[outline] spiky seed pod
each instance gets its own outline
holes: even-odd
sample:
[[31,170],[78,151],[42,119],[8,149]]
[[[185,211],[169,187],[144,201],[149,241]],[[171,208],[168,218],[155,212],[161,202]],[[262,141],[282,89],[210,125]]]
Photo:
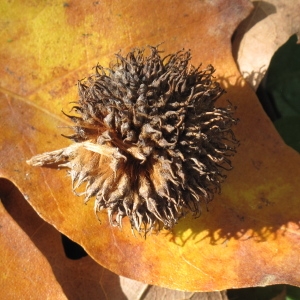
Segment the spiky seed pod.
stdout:
[[151,54],[145,57],[144,50],[136,49],[128,53],[126,57],[116,54],[117,62],[107,70],[98,64],[95,68],[95,73],[85,81],[78,81],[79,98],[78,104],[74,106],[78,116],[68,116],[74,123],[75,134],[67,137],[77,142],[66,148],[33,157],[28,163],[35,166],[40,166],[52,163],[58,163],[70,169],[73,191],[86,182],[85,201],[95,196],[95,213],[106,208],[111,226],[121,226],[123,217],[128,216],[133,228],[140,232],[146,232],[160,222],[168,229],[172,228],[186,211],[192,211],[195,217],[201,214],[201,202],[205,204],[211,201],[215,192],[220,192],[220,186],[225,177],[222,171],[232,169],[229,157],[235,153],[236,139],[230,127],[238,121],[233,117],[234,109],[231,104],[224,108],[215,108],[215,101],[225,92],[217,82],[213,81],[214,68],[210,65],[205,69],[196,68],[189,63],[191,56],[189,51],[181,51],[161,58],[157,47],[150,47]]

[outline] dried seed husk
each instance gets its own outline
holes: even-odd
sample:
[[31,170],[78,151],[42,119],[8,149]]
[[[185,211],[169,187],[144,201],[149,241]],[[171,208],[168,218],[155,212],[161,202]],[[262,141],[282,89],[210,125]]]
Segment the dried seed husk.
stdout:
[[78,82],[79,100],[72,108],[77,112],[76,116],[67,115],[74,123],[74,134],[68,137],[75,143],[66,148],[38,155],[27,161],[30,165],[39,166],[56,163],[61,167],[69,168],[74,193],[81,184],[85,184],[85,201],[95,197],[95,212],[106,209],[111,226],[121,227],[123,217],[128,217],[134,230],[145,233],[161,224],[170,230],[186,212],[191,211],[195,217],[201,215],[201,207],[213,199],[214,194],[221,191],[221,184],[227,176],[223,173],[232,168],[230,158],[236,151],[237,141],[231,127],[238,122],[234,115],[235,108],[229,102],[227,107],[216,107],[215,102],[225,92],[213,78],[215,70],[211,64],[201,71],[201,65],[197,68],[190,64],[191,52],[182,50],[162,58],[157,47],[149,47],[151,53],[146,57],[144,49],[134,49],[124,57],[120,54],[116,54],[117,62],[106,70],[98,64],[95,68],[95,73],[86,80]]

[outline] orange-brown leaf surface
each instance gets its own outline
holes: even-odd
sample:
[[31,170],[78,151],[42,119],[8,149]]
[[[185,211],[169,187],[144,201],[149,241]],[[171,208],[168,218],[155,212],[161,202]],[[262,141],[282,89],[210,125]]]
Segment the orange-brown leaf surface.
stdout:
[[127,299],[121,288],[121,281],[119,277],[101,266],[87,256],[78,260],[72,260],[67,258],[64,252],[61,240],[61,236],[58,231],[40,218],[32,208],[25,200],[22,194],[7,180],[0,179],[0,197],[1,201],[0,206],[1,231],[0,238],[0,267],[1,271],[0,280],[0,299],[7,299],[116,299],[123,300]]
[[[139,281],[171,288],[193,291],[205,291],[220,290],[233,287],[260,286],[278,283],[300,284],[299,251],[300,245],[298,179],[300,175],[300,155],[286,146],[263,111],[254,93],[241,78],[231,54],[231,37],[238,24],[250,13],[252,6],[247,0],[183,1],[62,1],[42,2],[34,0],[29,2],[18,1],[1,3],[1,28],[0,59],[1,93],[0,177],[10,180],[15,184],[30,204],[43,219],[85,248],[89,255],[101,265],[116,273]],[[217,69],[216,76],[228,93],[218,102],[221,106],[228,99],[238,107],[237,116],[240,120],[236,130],[236,135],[241,144],[233,161],[234,169],[229,173],[221,194],[217,196],[200,218],[194,219],[189,215],[175,226],[172,232],[162,231],[158,235],[152,234],[145,239],[132,235],[129,222],[125,220],[122,230],[110,227],[105,213],[100,214],[101,224],[94,215],[92,200],[85,206],[82,199],[72,194],[71,181],[65,171],[52,168],[32,168],[24,162],[36,154],[61,148],[69,145],[69,141],[60,136],[69,124],[60,111],[70,109],[69,102],[77,100],[76,82],[91,73],[91,68],[98,63],[106,66],[118,51],[126,53],[130,48],[161,44],[167,54],[183,48],[192,50],[192,64],[211,64]],[[9,224],[1,220],[2,228]]]

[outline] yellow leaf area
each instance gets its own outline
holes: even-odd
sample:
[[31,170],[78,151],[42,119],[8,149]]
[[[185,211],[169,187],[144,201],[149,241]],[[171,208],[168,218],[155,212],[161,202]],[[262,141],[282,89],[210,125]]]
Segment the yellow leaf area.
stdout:
[[[1,30],[0,57],[1,95],[0,176],[13,182],[40,216],[60,231],[84,247],[90,256],[103,266],[118,274],[151,284],[177,289],[193,291],[208,291],[283,283],[300,285],[299,253],[300,245],[298,180],[300,173],[300,156],[294,151],[286,146],[263,111],[254,93],[241,78],[231,54],[231,37],[238,24],[250,13],[252,6],[245,0],[227,1],[223,0],[209,1],[93,1],[47,2],[33,0],[29,2],[18,1],[1,3]],[[120,50],[124,55],[130,48],[161,44],[166,54],[175,52],[183,48],[192,50],[192,64],[212,65],[217,69],[216,78],[228,92],[216,104],[225,105],[228,98],[237,108],[236,116],[241,120],[234,130],[241,144],[233,161],[234,169],[229,172],[220,194],[204,210],[201,217],[196,219],[188,215],[170,232],[163,230],[158,234],[149,235],[146,239],[132,235],[128,219],[124,219],[122,230],[109,226],[106,213],[100,213],[101,224],[94,216],[92,199],[87,205],[71,192],[71,179],[66,175],[66,171],[52,168],[34,168],[27,165],[25,161],[38,153],[55,150],[69,145],[69,141],[59,135],[69,130],[61,127],[70,125],[60,110],[68,112],[70,107],[69,103],[78,100],[76,82],[92,73],[91,68],[99,63],[105,66]]]

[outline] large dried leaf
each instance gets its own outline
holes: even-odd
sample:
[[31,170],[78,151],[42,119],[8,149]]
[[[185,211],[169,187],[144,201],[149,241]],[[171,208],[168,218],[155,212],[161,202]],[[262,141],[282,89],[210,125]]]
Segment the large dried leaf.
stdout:
[[[0,253],[1,257],[0,266],[1,270],[0,289],[1,298],[11,299],[24,297],[28,298],[32,296],[32,294],[38,293],[41,297],[45,298],[49,297],[57,299],[67,299],[63,292],[61,287],[57,282],[55,277],[47,260],[34,245],[29,238],[15,222],[7,212],[1,202],[0,208],[1,226],[0,244],[1,243]],[[16,200],[11,202],[16,205]]]
[[300,2],[297,0],[291,0],[287,1],[283,0],[257,1],[252,1],[255,8],[249,17],[242,22],[237,31],[233,43],[234,50],[238,62],[239,68],[248,82],[256,89],[269,65],[272,57],[276,50],[282,45],[294,34],[298,34],[298,44],[300,35]]
[[26,201],[20,192],[10,183],[2,179],[0,183],[1,190],[0,195],[1,200],[0,209],[1,224],[0,245],[1,243],[0,252],[1,257],[0,264],[1,271],[0,286],[0,299],[7,299],[115,299],[126,300],[127,298],[121,288],[121,282],[119,277],[106,269],[99,265],[89,257],[85,257],[78,261],[69,259],[65,255],[59,232],[40,218]]
[[177,300],[187,299],[196,300],[228,300],[227,291],[201,292],[190,292],[177,290],[173,290],[153,285],[150,286],[147,284],[140,282],[124,277],[120,276],[120,283],[123,291],[129,300],[170,300],[168,299]]
[[[300,275],[298,265],[299,233],[298,184],[300,160],[298,153],[286,146],[263,111],[255,95],[240,77],[231,54],[231,36],[239,22],[249,14],[251,6],[246,0],[228,1],[177,1],[103,1],[99,2],[77,1],[66,3],[55,1],[50,3],[34,1],[25,4],[20,1],[2,4],[2,31],[0,48],[1,100],[1,163],[0,176],[14,182],[32,206],[42,218],[85,248],[89,255],[102,265],[118,274],[148,283],[176,289],[195,291],[209,291],[229,288],[284,283],[299,285]],[[25,160],[36,154],[67,146],[69,142],[59,135],[64,132],[63,126],[69,125],[61,113],[62,107],[67,111],[69,102],[77,100],[75,82],[86,76],[97,62],[106,65],[116,52],[137,46],[156,45],[163,41],[166,53],[173,52],[184,47],[192,49],[194,65],[212,63],[217,69],[217,76],[228,92],[219,104],[224,104],[227,98],[238,107],[237,115],[241,120],[235,131],[241,143],[233,162],[235,167],[224,184],[222,194],[218,195],[198,220],[188,216],[177,225],[172,232],[163,231],[158,235],[151,235],[146,240],[132,235],[129,222],[125,220],[122,231],[109,226],[106,214],[101,214],[101,225],[93,214],[93,205],[91,201],[85,206],[82,199],[72,195],[70,180],[66,175],[66,171],[49,168],[33,168],[25,164]]]

